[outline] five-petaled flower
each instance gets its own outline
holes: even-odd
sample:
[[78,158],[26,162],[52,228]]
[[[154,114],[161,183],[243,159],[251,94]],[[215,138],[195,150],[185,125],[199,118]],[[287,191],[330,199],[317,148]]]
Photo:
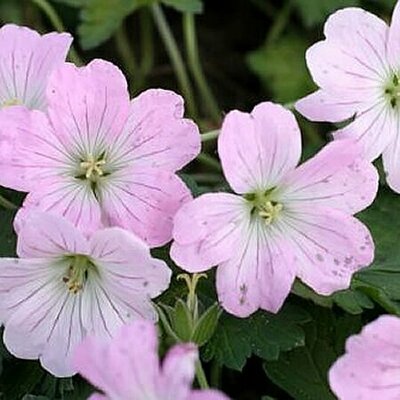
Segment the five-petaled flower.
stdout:
[[315,44],[307,51],[306,60],[312,76],[320,89],[296,103],[296,109],[312,121],[323,121],[338,122],[353,118],[355,119],[345,127],[334,132],[334,138],[353,138],[362,145],[365,159],[373,160],[382,154],[388,183],[393,190],[400,192],[400,23],[400,3],[396,4],[390,28],[383,21],[374,15],[359,8],[348,8],[338,11],[329,17],[325,25],[324,31],[326,39]]
[[351,140],[332,141],[314,157],[297,168],[301,152],[300,132],[293,114],[282,107],[271,103],[261,103],[249,114],[233,110],[226,116],[218,141],[218,149],[225,176],[233,190],[240,195],[224,193],[205,194],[182,206],[175,218],[171,255],[177,264],[191,272],[204,271],[217,264],[216,284],[219,298],[225,310],[244,318],[259,308],[275,312],[280,308],[296,276],[321,294],[326,295],[349,286],[352,274],[373,261],[374,246],[368,229],[352,215],[368,206],[374,200],[378,186],[378,175],[372,164],[359,158],[360,148]]
[[10,24],[6,24],[0,30],[0,108],[8,106],[20,104],[32,109],[37,109],[44,110],[46,106],[45,91],[48,80],[53,70],[63,64],[73,38],[67,33],[49,33],[41,36],[35,31],[28,28]]
[[349,337],[346,343],[346,353],[334,363],[329,372],[329,380],[331,388],[340,400],[367,400],[376,399],[395,400],[400,398],[400,318],[389,315],[383,315],[363,328],[360,334]]
[[175,173],[198,154],[200,147],[200,137],[196,125],[183,117],[183,99],[172,92],[164,90],[148,90],[130,102],[125,78],[117,67],[105,61],[95,60],[85,67],[78,68],[70,64],[65,64],[53,73],[47,88],[48,112],[31,111],[23,107],[5,108],[0,114],[0,158],[2,166],[0,184],[14,189],[29,192],[22,209],[17,216],[17,229],[29,212],[34,209],[62,215],[89,234],[104,226],[118,226],[132,231],[152,246],[163,245],[171,239],[172,221],[174,215],[182,203],[191,198],[189,190]]
[[104,337],[111,337],[119,326],[133,319],[143,318],[156,321],[157,314],[150,300],[168,288],[171,272],[164,262],[151,257],[148,246],[133,234],[116,227],[99,230],[88,240],[68,221],[58,216],[44,213],[32,213],[20,230],[17,246],[18,258],[0,258],[0,320],[5,326],[3,339],[8,350],[17,357],[28,359],[40,359],[42,366],[56,376],[70,376],[76,372],[71,363],[73,349],[88,334]]
[[157,352],[158,348],[156,327],[148,321],[135,321],[129,325],[123,326],[112,341],[101,340],[95,337],[88,337],[77,348],[75,354],[75,365],[78,372],[94,385],[103,391],[104,395],[94,394],[89,398],[93,400],[125,400],[129,399],[144,400],[229,400],[224,394],[215,390],[192,390],[191,387],[195,371],[195,364],[198,359],[198,352],[196,347],[190,343],[176,345],[167,353],[161,367],[160,365]]

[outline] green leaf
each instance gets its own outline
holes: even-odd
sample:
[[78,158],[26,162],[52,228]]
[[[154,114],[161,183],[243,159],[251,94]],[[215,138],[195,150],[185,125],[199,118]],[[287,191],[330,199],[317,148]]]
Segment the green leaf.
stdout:
[[10,400],[18,400],[27,393],[31,393],[45,375],[45,373],[38,362],[34,361],[19,361],[13,360],[9,362],[2,375],[1,388],[5,399]]
[[175,304],[172,322],[172,328],[181,341],[185,342],[190,341],[192,333],[193,327],[193,323],[191,314],[186,302],[181,299],[178,299]]
[[195,326],[191,340],[195,343],[200,347],[207,343],[211,338],[215,332],[221,312],[221,310],[217,302],[209,308],[201,315]]
[[241,370],[250,356],[254,354],[264,359],[271,360],[277,359],[281,351],[286,351],[304,345],[304,332],[300,326],[309,320],[309,315],[302,308],[288,304],[276,315],[265,312],[258,312],[250,317],[245,319],[236,318],[227,314],[223,314],[220,319],[216,332],[204,348],[203,357],[206,361],[215,360],[220,364],[236,370]]
[[156,0],[86,0],[85,5],[80,12],[81,23],[78,30],[81,45],[83,49],[90,49],[99,45],[111,37],[122,23],[124,18],[140,7],[150,4]]
[[172,7],[178,11],[182,12],[197,13],[202,13],[203,11],[203,5],[201,0],[161,0],[161,1],[164,5]]
[[13,222],[15,214],[15,211],[7,210],[0,207],[0,227],[1,225],[0,234],[0,257],[12,257],[16,255],[15,251],[16,243],[16,236],[13,229]]
[[296,280],[296,281],[292,288],[292,292],[300,297],[313,301],[316,304],[321,306],[330,308],[335,304],[351,314],[360,314],[366,309],[373,309],[374,304],[367,295],[359,291],[353,290],[345,290],[337,292],[329,296],[325,296],[319,295],[300,281]]
[[276,42],[270,43],[268,41],[258,49],[248,54],[247,61],[250,69],[258,76],[266,90],[271,91],[275,101],[282,102],[290,102],[303,96],[315,89],[307,70],[304,55],[309,43],[304,39],[303,35],[296,35],[292,34],[283,37]]
[[53,2],[66,4],[67,5],[78,8],[81,7],[85,6],[90,0],[52,0]]
[[286,353],[282,353],[277,361],[269,361],[264,364],[264,369],[270,379],[297,400],[333,400],[336,398],[332,393],[329,388],[327,380],[327,374],[330,367],[337,357],[343,353],[343,348],[345,340],[349,335],[359,331],[362,324],[359,317],[347,315],[336,317],[329,311],[320,309],[314,312],[314,320],[306,325],[304,328],[306,332],[306,346],[298,348]]
[[319,1],[312,0],[295,0],[295,5],[305,26],[310,27],[314,26],[325,21],[328,16],[335,11],[341,8],[353,6],[360,6],[360,0],[317,0]]

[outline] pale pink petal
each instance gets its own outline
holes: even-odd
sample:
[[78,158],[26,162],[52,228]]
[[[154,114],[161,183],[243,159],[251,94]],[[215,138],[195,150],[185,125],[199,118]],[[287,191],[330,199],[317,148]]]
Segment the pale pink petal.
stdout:
[[352,63],[357,66],[358,72],[364,76],[381,75],[383,72],[388,70],[386,55],[386,46],[388,31],[388,27],[385,22],[373,14],[366,11],[360,8],[345,8],[336,12],[329,17],[324,27],[324,32],[328,42],[337,45],[345,55],[346,53],[353,58]]
[[307,50],[306,59],[308,67],[316,84],[329,94],[333,94],[336,99],[340,95],[344,100],[349,101],[351,107],[359,107],[362,101],[372,103],[376,102],[382,93],[382,81],[385,71],[380,72],[383,76],[373,70],[367,65],[360,64],[352,53],[343,50],[334,42],[326,40],[315,44]]
[[157,167],[174,172],[180,169],[196,157],[200,151],[200,135],[197,126],[190,120],[183,118],[184,111],[183,98],[171,91],[159,89],[151,89],[144,92],[132,100],[129,119],[125,127],[124,133],[116,144],[116,154],[121,160],[117,162],[143,167]]
[[41,187],[36,191],[29,193],[24,202],[22,208],[18,211],[14,225],[18,233],[18,231],[33,210],[47,212],[64,217],[82,230],[86,234],[90,234],[103,226],[101,221],[100,206],[88,182],[76,180],[76,181],[59,176],[46,179]]
[[45,92],[47,81],[52,71],[63,63],[73,38],[67,33],[51,33],[41,36],[36,32],[28,28],[18,26],[11,24],[3,26],[0,30],[0,45],[1,49],[0,60],[0,105],[15,102],[23,104],[32,109],[45,109],[46,105]]
[[340,400],[351,400],[355,399],[366,400],[378,398],[390,400],[398,400],[400,393],[400,343],[399,339],[400,331],[400,319],[394,316],[384,315],[364,327],[360,334],[350,337],[346,344],[346,353],[334,363],[329,372],[329,382],[332,389]]
[[89,400],[110,400],[109,398],[100,394],[95,393],[91,395],[88,399]]
[[38,258],[61,257],[66,254],[88,254],[89,247],[85,238],[80,231],[64,218],[47,213],[37,212],[31,212],[27,218],[26,222],[21,228],[18,236],[17,249],[17,253],[19,257],[34,258]]
[[192,391],[187,400],[228,400],[228,398],[226,395],[219,391],[210,389],[211,390],[198,390]]
[[122,327],[112,341],[105,342],[93,337],[88,337],[75,349],[74,366],[83,377],[100,389],[110,398],[130,399],[143,398],[155,398],[156,385],[159,374],[159,365],[157,351],[158,346],[157,341],[156,330],[152,323],[144,321],[137,321],[129,325]]
[[400,6],[399,2],[397,2],[394,9],[392,16],[391,24],[389,30],[387,38],[387,57],[391,67],[394,71],[398,71],[400,64],[399,56],[400,52]]
[[256,220],[249,224],[248,230],[243,236],[241,242],[237,244],[237,248],[231,251],[229,260],[220,264],[217,270],[216,282],[219,301],[225,310],[239,317],[246,317],[260,308],[272,312],[278,311],[289,293],[295,277],[295,259],[290,247],[284,238],[271,226],[266,226],[262,220]]
[[[35,324],[37,319],[36,313],[40,314],[49,310],[46,305],[56,303],[58,295],[54,296],[56,288],[52,281],[62,280],[63,272],[53,265],[55,265],[55,261],[41,258],[28,260],[22,259],[15,259],[1,258],[0,263],[0,310],[1,314],[0,319],[3,323],[7,323],[10,318],[19,318],[19,308],[22,307],[22,314],[26,309],[26,315],[23,315],[22,320],[29,324]],[[39,337],[39,344],[37,340],[31,340],[30,342],[22,341],[21,345],[24,346],[23,352],[28,352],[28,357],[37,353],[37,346],[42,343],[42,339]],[[19,336],[23,335],[23,328],[19,329],[16,323]],[[15,339],[15,334],[10,336]]]
[[224,120],[218,142],[218,150],[225,176],[234,191],[241,194],[273,188],[287,172],[295,168],[300,158],[301,146],[301,135],[296,121],[292,113],[281,106],[273,103],[265,102],[256,106],[250,114],[237,111],[229,112]]
[[337,140],[328,144],[315,156],[300,166],[286,177],[277,191],[280,199],[283,203],[299,204],[304,202],[309,205],[324,206],[340,209],[347,213],[354,214],[364,209],[372,203],[377,194],[379,177],[376,169],[372,164],[360,158],[361,148],[354,141],[346,140]]
[[342,129],[338,130],[333,133],[335,139],[351,139],[356,140],[362,146],[364,157],[367,161],[372,161],[377,158],[394,139],[397,132],[397,117],[391,108],[385,102],[376,105],[356,116],[355,120]]
[[126,80],[121,71],[113,64],[103,60],[94,60],[85,67],[79,68],[71,64],[65,64],[54,72],[51,77],[47,89],[48,113],[56,134],[68,149],[73,150],[86,156],[96,149],[111,145],[121,133],[127,119],[129,110],[129,97]]
[[57,140],[45,114],[39,111],[30,111],[24,107],[13,106],[0,110],[0,165],[3,171],[0,178],[0,183],[4,186],[8,187],[21,191],[28,191],[33,190],[42,184],[42,180],[66,170],[66,165],[70,160],[61,143]]
[[340,122],[350,118],[355,115],[359,107],[363,105],[364,99],[360,98],[360,100],[346,99],[341,96],[329,93],[323,90],[317,90],[317,91],[303,98],[296,102],[295,107],[297,111],[312,121],[317,121]]
[[[383,160],[383,164],[386,176],[386,180],[391,189],[400,194],[400,121],[399,119],[395,122],[393,122],[393,129],[394,137],[392,141],[386,148],[383,152],[382,156]],[[387,134],[387,132],[384,133]]]
[[372,262],[374,255],[374,246],[371,235],[366,226],[353,217],[345,214],[341,211],[330,208],[303,204],[297,207],[291,207],[287,206],[282,217],[282,228],[285,238],[291,241],[291,246],[297,257],[297,276],[318,293],[324,295],[329,295],[338,290],[349,288],[352,275],[358,270],[367,266]]
[[[164,261],[153,258],[150,253],[149,247],[133,234],[122,229],[118,228],[107,228],[97,232],[90,238],[91,256],[98,267],[101,268],[101,277],[104,286],[108,288],[108,292],[118,297],[126,291],[128,301],[126,302],[132,304],[136,298],[142,298],[141,302],[147,301],[150,307],[149,299],[156,297],[168,288],[172,272],[168,267]],[[141,315],[148,319],[155,319],[155,312],[152,306],[150,315]]]
[[133,232],[153,247],[164,245],[171,240],[173,218],[180,207],[187,201],[191,199],[190,191],[180,179],[172,173],[158,169],[140,169],[133,167],[115,173],[109,183],[102,186],[101,202],[104,224],[111,226],[119,226]]
[[232,194],[222,193],[214,193],[203,195],[183,205],[175,216],[173,233],[174,241],[171,247],[171,257],[179,266],[188,271],[195,272],[206,270],[228,259],[240,240],[240,235],[247,216],[250,217],[250,206],[240,197]]
[[195,345],[187,343],[188,344],[179,344],[170,349],[166,355],[162,365],[162,375],[160,381],[160,399],[171,400],[186,400],[191,391],[191,387],[195,374],[195,364],[198,359],[198,351]]

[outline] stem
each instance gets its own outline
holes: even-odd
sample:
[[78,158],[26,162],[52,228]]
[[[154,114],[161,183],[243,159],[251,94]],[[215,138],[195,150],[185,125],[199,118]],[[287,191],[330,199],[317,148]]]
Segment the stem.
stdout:
[[115,38],[115,42],[123,63],[126,71],[131,79],[130,78],[130,83],[135,91],[137,86],[136,82],[136,78],[138,75],[138,68],[135,56],[132,47],[130,46],[124,22],[119,28],[116,33]]
[[221,117],[218,104],[208,84],[199,59],[198,43],[196,31],[195,18],[193,13],[185,13],[183,16],[183,27],[189,68],[191,73],[192,74],[198,89],[201,95],[211,117],[217,122],[219,121]]
[[153,33],[153,29],[151,21],[151,16],[147,8],[142,8],[140,18],[140,22],[141,56],[141,62],[140,64],[141,76],[143,80],[141,83],[142,87],[144,85],[146,76],[148,75],[153,67],[154,63],[154,52]]
[[197,158],[198,161],[206,165],[215,170],[220,171],[221,171],[221,167],[219,163],[219,162],[209,155],[205,153],[200,153]]
[[201,389],[209,389],[209,385],[200,360],[199,359],[196,363],[196,378]]
[[[65,28],[62,21],[53,7],[47,0],[31,0],[37,7],[43,11],[48,18],[55,29],[59,32],[64,32]],[[76,51],[74,47],[71,45],[68,57],[74,63],[79,66],[83,64],[83,63]]]
[[220,132],[220,130],[215,130],[211,131],[201,134],[201,141],[204,142],[210,141],[216,139],[218,136]]
[[0,205],[6,209],[10,210],[14,210],[18,209],[18,206],[1,195],[0,196]]
[[292,8],[292,0],[288,0],[285,4],[280,11],[278,15],[275,19],[275,21],[270,30],[267,39],[267,43],[271,44],[272,42],[276,41],[283,31],[288,22],[289,18]]
[[170,28],[160,5],[156,3],[151,5],[151,9],[154,20],[163,41],[171,62],[181,90],[187,102],[188,111],[191,117],[197,116],[192,87],[184,64],[175,39]]

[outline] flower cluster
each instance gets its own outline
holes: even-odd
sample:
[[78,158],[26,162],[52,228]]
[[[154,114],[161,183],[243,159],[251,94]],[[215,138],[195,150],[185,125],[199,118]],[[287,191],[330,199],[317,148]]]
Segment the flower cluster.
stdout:
[[[353,118],[349,124],[334,133],[334,140],[301,165],[301,133],[293,113],[280,105],[269,102],[260,103],[250,112],[228,111],[218,136],[218,155],[231,192],[206,193],[194,199],[177,172],[199,155],[201,138],[196,123],[184,117],[183,98],[171,91],[151,88],[130,101],[126,79],[116,65],[98,59],[81,68],[64,61],[72,38],[67,34],[52,33],[42,36],[27,28],[7,25],[0,29],[0,185],[27,193],[22,206],[18,211],[13,225],[18,235],[17,258],[0,258],[0,319],[4,327],[4,344],[13,355],[27,359],[39,359],[43,367],[61,378],[79,372],[105,393],[92,399],[222,400],[227,398],[215,390],[191,390],[198,354],[195,344],[180,344],[169,350],[161,367],[157,357],[156,308],[151,301],[168,288],[172,272],[165,262],[153,257],[150,250],[173,241],[169,252],[176,265],[193,274],[216,267],[216,289],[221,307],[237,317],[246,317],[260,309],[278,313],[297,278],[323,296],[349,287],[354,273],[372,263],[374,256],[374,243],[368,228],[354,216],[374,202],[378,189],[378,174],[372,162],[382,153],[389,186],[400,193],[400,108],[400,4],[396,5],[391,28],[374,16],[358,8],[337,11],[325,24],[325,38],[307,51],[307,63],[319,90],[296,103],[297,110],[312,120],[338,122]],[[333,389],[342,399],[373,398],[379,388],[390,398],[399,396],[390,359],[399,357],[395,335],[399,332],[399,319],[384,316],[348,342],[347,354],[334,365],[329,376]],[[355,370],[361,360],[368,374]],[[375,359],[375,352],[381,352],[381,359]]]

